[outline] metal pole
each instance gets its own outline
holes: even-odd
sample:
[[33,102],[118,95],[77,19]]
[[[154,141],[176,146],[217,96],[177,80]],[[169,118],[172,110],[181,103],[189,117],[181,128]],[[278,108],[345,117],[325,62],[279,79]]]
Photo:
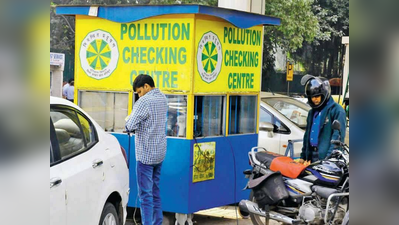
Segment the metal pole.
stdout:
[[290,83],[291,82],[287,81],[288,85],[287,90],[287,96],[289,96],[289,89]]

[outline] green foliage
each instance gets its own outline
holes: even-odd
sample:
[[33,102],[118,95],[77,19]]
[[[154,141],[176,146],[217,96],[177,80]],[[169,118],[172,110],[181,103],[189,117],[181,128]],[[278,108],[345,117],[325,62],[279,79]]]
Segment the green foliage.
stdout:
[[266,84],[275,73],[274,68],[274,64],[275,60],[274,55],[277,47],[281,47],[285,52],[289,53],[291,59],[305,67],[305,73],[324,76],[329,78],[340,76],[342,69],[343,57],[345,49],[341,42],[342,36],[349,36],[349,0],[316,0],[312,1],[306,0],[271,0],[266,2],[266,15],[274,16],[281,18],[281,25],[274,27],[266,27],[265,30],[263,64],[263,71],[262,90],[267,90]]
[[343,65],[343,57],[345,53],[345,49],[342,43],[342,36],[349,36],[349,0],[316,0],[313,5],[313,11],[319,22],[319,29],[314,41],[311,43],[305,43],[303,48],[298,50],[295,54],[294,57],[305,65],[305,67],[310,74],[319,75],[330,78],[334,77],[338,77],[342,75]]
[[312,5],[313,1],[309,0],[266,0],[265,14],[269,16],[277,17],[281,19],[281,26],[271,26],[265,27],[263,59],[262,74],[262,90],[267,90],[267,84],[269,84],[270,79],[275,73],[274,69],[276,48],[282,48],[285,53],[293,52],[302,47],[304,42],[312,42],[319,31],[319,26],[318,21],[312,10]]
[[165,5],[166,4],[196,4],[212,6],[217,6],[218,2],[217,0],[151,0],[150,3],[151,4]]
[[268,35],[272,43],[281,47],[285,50],[294,52],[298,48],[302,47],[303,41],[312,42],[318,30],[318,21],[312,10],[312,0],[270,0],[266,2],[266,10],[265,14],[271,16],[281,18],[281,25],[279,26],[266,27],[265,32],[273,36]]

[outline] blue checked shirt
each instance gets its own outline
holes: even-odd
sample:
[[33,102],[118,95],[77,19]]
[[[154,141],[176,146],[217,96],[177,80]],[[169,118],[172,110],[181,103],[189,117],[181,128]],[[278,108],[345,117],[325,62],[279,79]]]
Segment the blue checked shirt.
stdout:
[[134,104],[133,110],[129,118],[126,123],[126,129],[129,131],[135,131],[135,140],[136,160],[144,164],[150,165],[159,164],[164,160],[166,153],[166,130],[167,112],[168,108],[167,104],[167,100],[164,94],[159,89],[155,88],[144,95]]

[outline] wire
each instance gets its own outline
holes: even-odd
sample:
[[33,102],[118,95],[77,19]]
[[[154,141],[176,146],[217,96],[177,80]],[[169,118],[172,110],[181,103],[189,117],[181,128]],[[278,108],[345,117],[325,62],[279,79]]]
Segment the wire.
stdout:
[[[239,224],[238,215],[236,196],[236,188],[237,184],[236,177],[236,163],[234,151],[231,143],[227,136],[226,138],[229,143],[231,152],[233,157],[234,176],[234,203],[235,207],[236,219],[237,225]],[[211,159],[202,152],[196,138],[197,134],[194,134],[193,136],[194,142],[195,140],[196,145],[199,149],[200,154],[202,154],[205,158],[209,160],[209,167],[204,171],[208,170],[211,164]],[[201,172],[197,166],[195,161],[194,164],[190,167],[195,167],[197,170]],[[205,138],[204,136],[202,139]]]
[[[129,154],[128,159],[128,165],[130,169],[130,156],[131,158],[130,154],[131,140],[131,134],[133,134],[136,132],[132,131],[127,131],[128,137],[128,150]],[[137,211],[137,207],[135,207],[135,209],[133,215],[133,220],[135,225],[138,225],[135,219],[136,211]],[[139,197],[139,190],[138,190],[136,198],[135,205],[136,206],[137,206],[137,202]]]
[[[138,225],[135,219],[135,216],[137,208],[136,206],[135,208],[133,216],[133,218],[135,225]],[[138,191],[135,204],[137,206],[137,202],[139,197],[139,191]]]

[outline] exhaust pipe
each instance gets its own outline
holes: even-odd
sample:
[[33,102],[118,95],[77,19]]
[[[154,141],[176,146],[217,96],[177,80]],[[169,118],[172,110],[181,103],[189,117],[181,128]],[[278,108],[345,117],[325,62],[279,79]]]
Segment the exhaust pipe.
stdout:
[[[240,211],[241,210],[245,212],[255,214],[264,217],[266,217],[266,215],[265,211],[259,208],[257,204],[248,200],[241,200],[239,204]],[[301,220],[291,218],[282,214],[272,211],[269,212],[270,219],[288,224],[294,224],[292,225],[299,224],[300,224]]]

